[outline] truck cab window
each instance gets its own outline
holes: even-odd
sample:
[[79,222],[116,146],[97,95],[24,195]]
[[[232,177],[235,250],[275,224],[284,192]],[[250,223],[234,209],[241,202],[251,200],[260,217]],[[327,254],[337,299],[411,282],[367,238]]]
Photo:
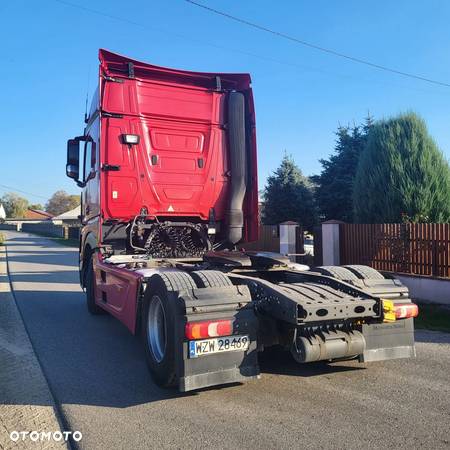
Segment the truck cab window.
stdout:
[[93,168],[95,167],[96,158],[95,151],[95,144],[91,141],[86,141],[85,147],[84,158],[84,181],[86,182],[88,179],[92,169]]

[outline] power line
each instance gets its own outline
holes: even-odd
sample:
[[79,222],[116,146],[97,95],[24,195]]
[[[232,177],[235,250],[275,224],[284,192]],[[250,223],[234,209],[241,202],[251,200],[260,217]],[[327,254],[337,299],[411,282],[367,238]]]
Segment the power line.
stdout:
[[102,11],[81,5],[65,0],[53,0],[56,2],[66,6],[81,10],[85,12],[104,17],[131,25],[139,27],[145,30],[149,30],[161,32],[174,36],[184,41],[190,41],[200,45],[233,52],[271,62],[278,64],[311,71],[318,72],[334,76],[338,76],[348,78],[353,78],[353,77],[336,73],[332,73],[325,70],[295,63],[279,60],[266,55],[262,55],[238,49],[222,46],[208,41],[196,39],[191,36],[185,35],[164,29],[159,28],[135,21],[119,16],[103,12]]
[[229,19],[259,30],[293,42],[319,51],[325,53],[349,60],[353,62],[406,77],[446,87],[450,87],[450,83],[447,83],[406,72],[395,69],[352,56],[327,48],[308,42],[278,31],[266,27],[210,7],[192,0],[184,0],[188,3]]
[[146,28],[146,25],[138,22],[127,19],[123,17],[117,16],[110,14],[91,8],[83,6],[78,4],[63,0],[53,0],[58,3],[75,8],[88,12],[98,15],[106,17],[133,25],[141,27]]
[[25,191],[9,186],[1,184],[0,183],[0,187],[7,188],[5,189],[9,189],[12,191],[19,192],[28,195],[48,200],[48,198],[38,194],[35,194]]
[[[219,45],[208,41],[196,39],[191,36],[176,33],[171,30],[161,29],[154,26],[135,21],[108,13],[95,9],[77,4],[66,0],[53,0],[56,2],[63,5],[84,11],[84,12],[105,17],[109,19],[135,26],[145,30],[149,30],[156,31],[174,36],[184,41],[190,41],[202,46],[207,46],[213,48],[232,52],[252,57],[269,62],[299,69],[305,71],[310,71],[341,78],[350,79],[358,82],[363,81],[373,83],[378,81],[370,80],[370,81],[361,79],[361,77],[356,77],[346,74],[341,74],[335,71],[331,71],[302,64],[280,60],[267,55],[263,55],[254,53],[239,49]],[[422,89],[408,87],[411,89],[423,91]],[[383,84],[390,83],[383,80]]]
[[161,32],[171,35],[183,40],[187,40],[203,46],[207,46],[218,49],[230,51],[253,57],[286,65],[289,65],[306,69],[315,70],[320,70],[318,69],[310,68],[296,64],[285,62],[268,57],[236,49],[215,44],[208,41],[193,38],[190,36],[178,33],[146,24],[108,13],[95,9],[64,0],[53,0],[56,2],[66,6],[81,10],[85,12],[104,17],[131,25],[139,27],[145,30],[149,30]]

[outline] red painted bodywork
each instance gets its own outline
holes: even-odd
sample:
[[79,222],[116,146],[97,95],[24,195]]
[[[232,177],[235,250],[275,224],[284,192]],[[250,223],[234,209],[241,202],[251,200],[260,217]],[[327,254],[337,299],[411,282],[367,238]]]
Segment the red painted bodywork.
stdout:
[[[214,207],[215,221],[223,221],[229,198],[230,177],[227,126],[227,95],[232,89],[245,94],[249,164],[246,194],[244,200],[244,227],[243,242],[256,241],[258,229],[258,209],[255,116],[250,76],[246,74],[232,74],[191,72],[154,66],[100,49],[99,88],[93,99],[85,134],[92,149],[82,174],[85,185],[82,195],[82,209],[83,223],[81,253],[82,264],[85,246],[95,247],[102,243],[102,223],[111,219],[130,221],[145,207],[149,215],[166,218],[180,217],[192,222],[210,220],[210,209]],[[95,280],[95,297],[98,304],[120,320],[134,333],[136,329],[137,311],[137,299],[144,274],[104,262],[100,253],[96,252],[93,257]],[[136,134],[140,136],[139,144],[130,146],[123,143],[122,134]],[[102,170],[105,165],[118,166],[119,170]],[[151,275],[153,269],[145,269],[145,276]]]
[[[96,303],[118,319],[134,334],[136,330],[137,310],[137,297],[142,278],[142,274],[106,263],[101,260],[100,254],[96,254],[93,261],[94,265],[95,281],[95,293]],[[102,300],[105,295],[107,299],[107,303]]]
[[[111,219],[131,220],[145,207],[150,215],[168,217],[187,217],[208,222],[210,209],[214,208],[216,221],[222,221],[228,200],[229,170],[227,129],[227,91],[236,90],[245,93],[249,134],[250,156],[250,176],[244,203],[244,241],[257,240],[257,181],[255,119],[250,76],[246,74],[201,73],[159,67],[133,60],[104,50],[100,50],[100,85],[99,106],[101,111],[100,140],[100,163],[120,167],[119,171],[102,172],[100,179],[100,206],[104,220]],[[122,143],[121,135],[126,133],[140,135],[140,144],[131,146]],[[220,91],[216,83],[220,76]],[[129,72],[131,62],[133,73]]]

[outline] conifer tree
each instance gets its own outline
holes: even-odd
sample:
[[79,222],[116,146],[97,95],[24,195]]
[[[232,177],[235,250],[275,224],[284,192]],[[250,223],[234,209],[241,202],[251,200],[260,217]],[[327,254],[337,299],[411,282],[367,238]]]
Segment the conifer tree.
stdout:
[[267,180],[267,184],[264,190],[264,207],[262,213],[263,223],[268,224],[278,224],[289,220],[297,222],[310,231],[317,221],[317,213],[314,198],[314,187],[309,178],[303,175],[290,156],[285,155],[279,167]]
[[337,137],[334,152],[329,158],[320,160],[322,166],[322,170],[321,174],[312,178],[317,185],[316,194],[316,199],[319,209],[321,220],[329,220],[333,219],[348,222],[353,222],[353,184],[360,155],[363,150],[366,143],[368,133],[373,124],[372,116],[368,116],[364,124],[359,126],[339,126],[336,135]]
[[371,128],[365,148],[360,157],[354,185],[354,210],[356,221],[363,223],[389,223],[407,220],[411,221],[450,222],[450,166],[429,134],[424,121],[414,113],[409,113],[387,120],[379,121]]

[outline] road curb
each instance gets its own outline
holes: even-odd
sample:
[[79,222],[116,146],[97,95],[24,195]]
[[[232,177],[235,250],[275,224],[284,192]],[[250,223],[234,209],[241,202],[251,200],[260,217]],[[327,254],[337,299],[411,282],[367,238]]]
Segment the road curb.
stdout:
[[[50,388],[32,344],[12,290],[8,269],[6,246],[0,246],[0,365],[1,369],[0,374],[0,449],[38,448],[43,449],[57,449],[70,448],[69,444],[63,439],[55,441],[43,437],[40,433],[65,432],[64,427]],[[36,442],[31,435],[16,434],[23,432],[32,432],[36,432],[33,437],[39,436]]]

